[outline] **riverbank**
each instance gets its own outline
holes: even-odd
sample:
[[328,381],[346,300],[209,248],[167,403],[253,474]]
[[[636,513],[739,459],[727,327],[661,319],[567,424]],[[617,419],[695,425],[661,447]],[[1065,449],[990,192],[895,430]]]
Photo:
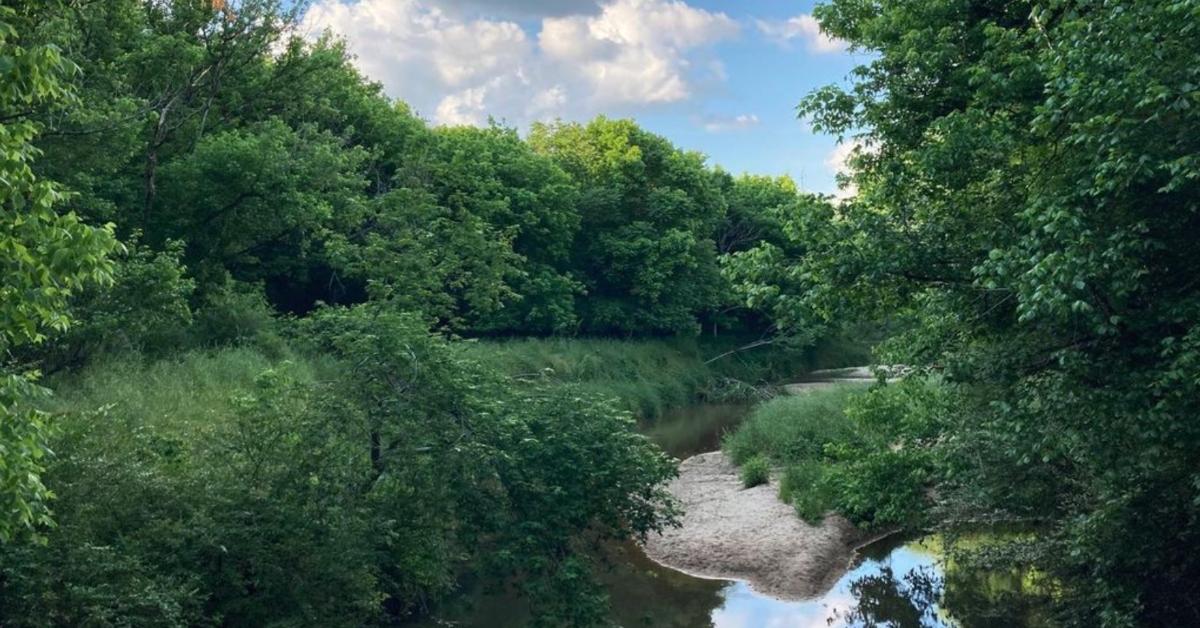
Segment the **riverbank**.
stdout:
[[647,556],[664,565],[700,577],[745,581],[756,591],[779,599],[800,600],[814,597],[829,589],[850,566],[854,556],[854,549],[865,537],[844,518],[833,514],[815,526],[802,521],[792,507],[779,500],[775,483],[743,489],[737,468],[721,451],[692,456],[681,463],[679,476],[670,483],[670,491],[684,511],[679,527],[649,537],[644,546]]
[[[741,580],[760,593],[788,601],[812,598],[828,590],[850,566],[857,547],[867,536],[841,515],[831,514],[807,522],[799,517],[794,506],[781,496],[778,488],[784,475],[776,469],[769,483],[746,488],[734,458],[719,450],[689,457],[680,464],[679,475],[668,488],[683,510],[680,526],[651,536],[644,545],[647,555],[662,564],[701,577]],[[853,367],[813,373],[802,381],[780,387],[788,393],[805,397],[794,400],[813,412],[832,417],[838,415],[847,398],[861,386],[875,380],[867,367]],[[750,434],[740,428],[742,442]]]
[[803,350],[784,346],[766,345],[743,351],[735,351],[746,344],[744,338],[731,336],[726,338],[614,339],[582,338],[536,338],[480,340],[463,343],[463,349],[471,356],[520,383],[535,385],[571,384],[587,391],[613,397],[641,419],[655,419],[671,408],[682,408],[698,401],[722,403],[759,402],[781,391],[778,384],[819,368],[845,366],[847,362],[859,358],[863,350],[845,341],[831,340]]

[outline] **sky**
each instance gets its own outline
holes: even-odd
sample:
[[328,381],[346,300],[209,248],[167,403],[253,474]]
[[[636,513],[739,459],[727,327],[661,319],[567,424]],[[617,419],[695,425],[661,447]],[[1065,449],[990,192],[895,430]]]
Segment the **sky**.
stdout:
[[822,33],[811,15],[813,0],[315,0],[304,18],[303,27],[310,38],[329,30],[346,40],[359,68],[370,78],[380,82],[389,96],[408,102],[425,119],[434,125],[487,124],[490,117],[526,132],[532,122],[554,120],[585,121],[601,114],[632,119],[682,148],[703,152],[712,163],[732,172],[791,176],[805,191],[836,193],[835,175],[849,149],[834,137],[816,134],[796,114],[796,106],[810,90],[832,83],[844,83],[851,69],[867,59]]

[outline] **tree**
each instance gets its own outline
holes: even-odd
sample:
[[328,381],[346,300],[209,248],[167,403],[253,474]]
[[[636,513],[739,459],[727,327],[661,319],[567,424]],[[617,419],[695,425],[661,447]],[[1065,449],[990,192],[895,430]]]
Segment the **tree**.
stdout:
[[430,167],[432,185],[441,205],[454,212],[463,212],[479,218],[488,225],[491,238],[510,243],[517,267],[509,273],[514,299],[490,317],[474,317],[472,327],[479,331],[520,331],[526,333],[553,333],[573,330],[576,324],[574,300],[581,287],[570,273],[571,251],[579,228],[578,191],[573,181],[549,158],[535,153],[513,130],[493,125],[485,130],[468,127],[439,129]]
[[714,176],[705,168],[703,155],[679,151],[666,140],[638,128],[632,121],[599,118],[586,125],[563,123],[534,126],[529,139],[535,150],[554,158],[580,185],[581,230],[574,252],[575,273],[584,283],[588,294],[578,302],[584,329],[599,333],[645,333],[696,332],[698,314],[711,305],[720,280],[713,237],[726,209]]
[[48,330],[64,330],[70,323],[65,307],[71,295],[90,283],[103,283],[111,279],[111,263],[106,256],[116,248],[111,226],[97,229],[84,224],[73,212],[61,213],[55,208],[65,200],[60,188],[35,176],[30,165],[39,152],[31,145],[40,128],[30,117],[34,110],[71,97],[67,81],[74,67],[53,45],[22,40],[22,33],[32,32],[34,6],[20,11],[0,6],[0,361],[0,472],[0,541],[8,541],[49,523],[48,494],[40,479],[46,453],[45,442],[48,416],[30,404],[45,393],[35,385],[36,374],[10,371],[8,352],[16,346],[44,341]]
[[347,148],[329,134],[307,127],[297,131],[274,119],[239,130],[222,131],[202,139],[194,151],[160,167],[150,235],[153,242],[185,238],[188,244],[186,262],[203,287],[223,282],[227,274],[240,281],[255,282],[278,278],[303,282],[318,243],[335,221],[348,222],[362,212],[362,190],[367,186],[358,170],[364,158],[362,151]]
[[944,465],[936,493],[944,522],[997,520],[1036,523],[1041,537],[1024,551],[1008,553],[1059,578],[1065,589],[1055,600],[1063,621],[1085,625],[1174,624],[1200,622],[1193,602],[1200,573],[1196,411],[1200,346],[1197,238],[1200,231],[1199,84],[1197,27],[1200,4],[1165,0],[1130,3],[1056,2],[911,2],[837,0],[816,10],[826,32],[877,54],[855,72],[852,87],[818,89],[800,107],[818,128],[859,142],[851,178],[859,194],[845,203],[794,217],[784,227],[805,249],[797,258],[759,252],[762,282],[750,284],[747,297],[765,293],[786,304],[791,323],[833,324],[899,311],[913,329],[892,342],[884,358],[941,372],[959,404],[933,446]]

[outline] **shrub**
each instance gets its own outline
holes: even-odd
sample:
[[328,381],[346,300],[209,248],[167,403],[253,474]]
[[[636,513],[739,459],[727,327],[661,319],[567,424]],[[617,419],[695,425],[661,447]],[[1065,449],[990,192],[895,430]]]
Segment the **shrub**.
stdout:
[[205,295],[203,303],[196,313],[195,336],[202,343],[210,345],[225,345],[255,343],[272,353],[277,353],[280,345],[276,333],[276,320],[273,311],[260,287],[228,280],[223,286]]
[[788,466],[784,470],[779,488],[780,500],[793,504],[799,516],[807,522],[816,524],[835,507],[835,497],[828,479],[828,469],[823,463],[815,461],[807,461],[802,463]]
[[181,262],[183,242],[168,241],[162,251],[156,251],[140,244],[136,233],[126,245],[127,254],[115,262],[112,286],[101,287],[93,286],[75,296],[70,303],[70,314],[75,323],[45,345],[33,350],[43,369],[49,372],[80,366],[98,354],[131,351],[156,356],[175,351],[188,343],[188,332],[194,318],[189,304],[195,287]]
[[753,456],[741,466],[741,478],[745,488],[752,488],[769,482],[771,469],[769,460],[762,456]]
[[778,398],[760,406],[738,430],[726,438],[722,446],[736,463],[743,465],[743,479],[749,485],[745,471],[752,462],[767,460],[784,467],[779,498],[794,505],[799,515],[809,522],[819,521],[827,513],[835,510],[866,529],[920,524],[924,516],[927,489],[933,482],[936,458],[930,449],[934,444],[929,438],[949,407],[946,393],[940,381],[912,378],[899,384],[867,389],[854,385],[818,390],[799,396]]

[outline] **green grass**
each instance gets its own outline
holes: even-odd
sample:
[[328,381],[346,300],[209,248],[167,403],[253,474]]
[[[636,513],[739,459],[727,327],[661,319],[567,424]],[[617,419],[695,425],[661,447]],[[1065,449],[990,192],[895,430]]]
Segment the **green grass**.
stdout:
[[760,455],[756,455],[745,462],[741,467],[740,473],[743,484],[745,488],[750,488],[769,483],[771,468],[770,461]]
[[47,382],[56,392],[52,402],[54,410],[76,414],[90,412],[103,407],[110,407],[105,420],[113,424],[99,427],[99,436],[107,432],[114,434],[149,429],[160,435],[199,445],[206,435],[224,425],[236,412],[232,400],[234,396],[252,391],[257,376],[271,368],[286,368],[301,381],[316,378],[316,363],[301,359],[277,361],[252,346],[187,352],[173,359],[147,361],[135,354],[111,357],[71,374],[57,377]]
[[667,409],[694,401],[710,380],[711,374],[696,346],[687,342],[660,340],[558,339],[522,339],[502,341],[481,341],[468,344],[465,349],[470,355],[514,379],[536,384],[575,384],[586,390],[621,399],[637,415],[649,418],[657,417]]
[[772,386],[810,370],[812,357],[806,352],[780,347],[766,347],[733,354],[709,363],[710,359],[745,343],[745,339],[731,338],[722,339],[694,338],[616,340],[612,339],[565,339],[559,338],[474,341],[463,345],[468,354],[514,379],[536,384],[576,384],[585,389],[621,399],[631,411],[643,418],[656,418],[669,409],[697,401],[734,402],[760,400]]
[[807,460],[784,468],[779,487],[779,496],[782,501],[793,504],[799,516],[809,523],[818,523],[828,511],[835,509],[836,501],[835,496],[828,481],[829,468],[824,464],[815,460]]
[[837,492],[831,481],[836,466],[827,456],[826,445],[873,449],[885,445],[881,438],[846,415],[845,408],[854,397],[866,389],[862,384],[847,384],[831,388],[812,391],[801,395],[776,398],[757,407],[748,419],[724,440],[723,449],[741,469],[743,483],[750,487],[750,479],[760,477],[763,468],[782,467],[779,489],[780,500],[794,505],[799,516],[812,523],[819,522],[826,513],[838,508]]
[[921,437],[931,429],[924,423],[933,420],[911,410],[914,395],[936,395],[937,388],[920,381],[910,380],[878,389],[855,383],[777,399],[759,406],[739,428],[723,440],[723,450],[744,470],[767,459],[772,467],[782,469],[779,490],[781,500],[793,504],[801,517],[813,523],[835,510],[866,530],[919,525],[923,518],[929,479],[936,469],[930,449],[919,445]]
[[736,464],[741,465],[755,456],[763,456],[778,464],[790,464],[819,458],[825,443],[856,442],[866,437],[862,431],[845,416],[844,409],[850,398],[864,390],[863,385],[847,384],[827,389],[812,391],[802,395],[779,397],[758,406],[747,420],[723,442],[723,448]]

